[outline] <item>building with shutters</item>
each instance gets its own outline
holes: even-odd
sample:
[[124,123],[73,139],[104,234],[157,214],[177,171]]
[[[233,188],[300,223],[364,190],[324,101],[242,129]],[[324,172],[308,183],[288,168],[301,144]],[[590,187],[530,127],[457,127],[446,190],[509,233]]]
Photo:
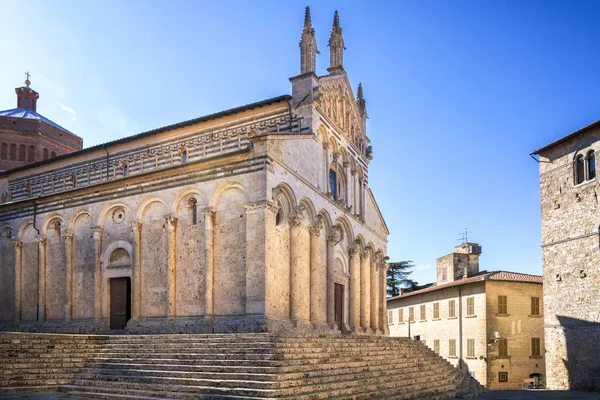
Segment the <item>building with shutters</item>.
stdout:
[[367,107],[361,84],[352,86],[343,64],[344,40],[336,11],[329,41],[330,61],[326,74],[317,75],[315,33],[307,7],[300,43],[300,74],[291,78],[291,93],[141,133],[125,138],[0,172],[0,328],[7,330],[68,332],[101,332],[113,329],[131,332],[266,332],[287,331],[336,333],[381,334],[387,333],[385,292],[387,228],[368,183],[373,154],[367,134]]
[[0,171],[7,170],[54,158],[58,156],[81,150],[83,145],[83,140],[78,136],[38,113],[37,109],[39,94],[30,87],[29,74],[24,86],[16,88],[17,102],[17,108],[0,111]]
[[543,384],[545,375],[542,277],[504,271],[479,271],[480,246],[475,243],[465,243],[457,247],[456,251],[437,260],[437,281],[435,285],[424,289],[406,293],[388,299],[388,324],[390,336],[409,337],[422,342],[453,364],[468,372],[489,389],[521,389],[523,379],[535,379],[536,384]]

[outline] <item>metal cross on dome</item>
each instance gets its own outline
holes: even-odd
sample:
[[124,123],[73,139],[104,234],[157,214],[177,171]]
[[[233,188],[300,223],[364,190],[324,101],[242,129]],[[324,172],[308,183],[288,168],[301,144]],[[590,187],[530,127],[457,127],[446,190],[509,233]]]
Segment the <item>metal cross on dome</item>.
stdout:
[[26,83],[27,86],[29,86],[30,82],[30,78],[31,74],[27,71],[25,74],[27,78],[25,83]]

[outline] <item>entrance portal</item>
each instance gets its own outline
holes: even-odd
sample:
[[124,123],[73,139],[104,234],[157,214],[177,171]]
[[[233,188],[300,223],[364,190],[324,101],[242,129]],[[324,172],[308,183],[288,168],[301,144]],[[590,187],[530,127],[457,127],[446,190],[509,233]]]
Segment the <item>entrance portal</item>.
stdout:
[[343,318],[343,308],[344,290],[344,286],[340,284],[335,283],[334,289],[334,302],[335,318],[335,322],[339,329],[342,330]]
[[131,317],[131,279],[127,277],[125,278],[116,278],[110,279],[110,329],[124,329],[128,321]]

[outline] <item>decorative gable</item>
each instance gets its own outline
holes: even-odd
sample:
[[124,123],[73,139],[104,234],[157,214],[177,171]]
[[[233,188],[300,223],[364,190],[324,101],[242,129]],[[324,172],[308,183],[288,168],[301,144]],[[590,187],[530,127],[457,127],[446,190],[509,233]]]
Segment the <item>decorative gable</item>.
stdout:
[[319,94],[316,98],[314,104],[349,140],[358,148],[364,151],[365,147],[368,142],[364,128],[364,124],[358,110],[351,87],[345,74],[341,74],[324,77],[319,80]]

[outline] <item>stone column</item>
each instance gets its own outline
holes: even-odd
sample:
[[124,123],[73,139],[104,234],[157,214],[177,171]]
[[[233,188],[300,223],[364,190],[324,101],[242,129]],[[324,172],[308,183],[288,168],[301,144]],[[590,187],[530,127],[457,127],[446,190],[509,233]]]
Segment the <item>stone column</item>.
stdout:
[[334,279],[334,247],[338,240],[338,231],[334,226],[326,237],[327,245],[327,258],[326,262],[327,276],[327,321],[330,327],[331,328],[335,327],[335,316]]
[[168,304],[167,315],[170,319],[176,317],[176,251],[177,253],[176,244],[176,240],[177,216],[171,215],[167,215],[165,218],[167,224],[168,234],[168,266],[167,289]]
[[73,303],[72,288],[73,260],[73,241],[74,235],[72,231],[67,230],[61,235],[65,240],[65,256],[66,264],[65,287],[65,312],[64,314],[65,318],[65,322],[71,322],[72,318],[72,307]]
[[327,270],[326,263],[323,256],[321,241],[321,232],[323,228],[323,224],[320,220],[309,226],[310,240],[310,320],[314,323],[325,323],[327,320]]
[[215,210],[211,207],[207,207],[202,210],[204,218],[205,240],[205,316],[212,316],[214,312],[213,286],[214,280],[214,256],[213,252],[214,238],[213,232],[214,228],[214,220]]
[[379,265],[380,283],[380,311],[379,309],[380,327],[381,331],[384,335],[388,333],[387,314],[387,272],[388,268],[387,264],[384,259]]
[[358,169],[355,168],[351,169],[351,177],[350,179],[352,183],[352,214],[357,214],[357,210],[356,191],[356,178],[357,170]]
[[19,324],[21,320],[22,298],[22,254],[23,242],[20,240],[14,240],[12,243],[15,249],[15,283],[14,281],[15,289],[15,323]]
[[305,279],[310,272],[305,270],[310,267],[306,265],[309,254],[304,254],[305,247],[302,242],[303,218],[301,212],[289,217],[290,231],[290,318],[294,324],[298,325],[299,323],[308,322],[310,317],[307,314],[303,303],[307,300],[310,306],[310,294],[309,290],[310,280],[310,276],[307,284]]
[[141,246],[142,222],[138,221],[133,221],[131,225],[133,233],[133,272],[132,270],[133,283],[132,287],[133,319],[139,320],[142,316],[142,267],[141,259],[142,251]]
[[378,299],[379,289],[379,285],[377,269],[377,260],[373,257],[370,261],[370,313],[371,317],[370,326],[371,330],[375,333],[378,331],[379,321],[379,304]]
[[266,294],[267,264],[271,265],[267,248],[271,245],[267,239],[267,226],[274,228],[276,224],[275,219],[279,207],[268,201],[262,201],[245,205],[246,213],[246,314],[265,315],[266,311]]
[[366,331],[368,331],[370,327],[370,297],[371,299],[370,290],[370,250],[367,250],[362,253],[361,258],[361,299],[360,316],[361,328]]
[[347,161],[343,161],[343,165],[342,163],[344,169],[345,177],[344,177],[346,181],[344,198],[346,203],[345,206],[348,207],[351,205],[350,196],[350,184],[351,178],[349,166],[349,162]]
[[46,311],[46,256],[47,238],[44,234],[37,237],[39,249],[38,270],[38,321],[45,321]]
[[101,305],[102,295],[102,266],[101,262],[102,246],[102,227],[92,227],[91,229],[93,233],[94,245],[94,318],[99,321],[102,317],[102,309]]
[[360,244],[355,243],[350,252],[350,281],[349,304],[349,323],[351,330],[356,332],[360,326]]

